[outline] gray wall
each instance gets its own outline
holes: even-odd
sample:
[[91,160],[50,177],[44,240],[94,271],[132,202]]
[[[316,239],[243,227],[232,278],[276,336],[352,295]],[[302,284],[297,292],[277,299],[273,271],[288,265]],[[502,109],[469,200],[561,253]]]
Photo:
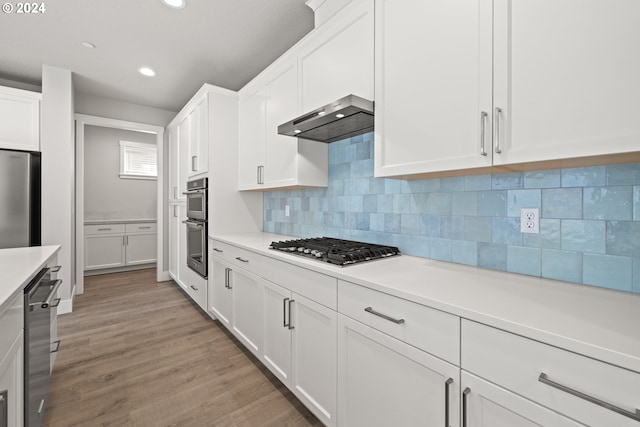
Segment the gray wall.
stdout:
[[155,144],[157,135],[96,126],[85,126],[85,152],[84,165],[85,169],[84,196],[85,204],[84,208],[85,220],[141,219],[156,218],[157,206],[157,180],[123,179],[119,178],[119,140],[123,140]]

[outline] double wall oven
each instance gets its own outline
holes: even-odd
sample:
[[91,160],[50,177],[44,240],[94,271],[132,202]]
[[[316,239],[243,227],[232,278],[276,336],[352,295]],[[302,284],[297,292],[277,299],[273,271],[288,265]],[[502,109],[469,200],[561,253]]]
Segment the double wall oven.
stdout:
[[208,229],[207,225],[208,193],[208,181],[207,177],[187,182],[187,190],[185,193],[187,201],[187,219],[183,221],[187,228],[187,257],[186,261],[188,266],[202,277],[207,278],[207,233]]

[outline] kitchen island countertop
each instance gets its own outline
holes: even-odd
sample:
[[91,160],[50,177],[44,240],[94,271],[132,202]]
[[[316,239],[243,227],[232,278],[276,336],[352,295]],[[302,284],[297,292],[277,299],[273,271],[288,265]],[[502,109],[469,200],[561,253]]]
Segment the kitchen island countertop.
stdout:
[[405,255],[344,267],[340,267],[268,249],[270,242],[298,238],[268,233],[246,233],[230,235],[210,235],[211,238],[279,260],[457,315],[463,318],[489,325],[635,371],[640,371],[640,295],[631,293],[457,264]]
[[0,249],[0,312],[4,311],[6,305],[12,302],[16,295],[22,292],[23,289],[29,282],[45,265],[48,259],[56,253],[61,247],[57,245],[43,246]]

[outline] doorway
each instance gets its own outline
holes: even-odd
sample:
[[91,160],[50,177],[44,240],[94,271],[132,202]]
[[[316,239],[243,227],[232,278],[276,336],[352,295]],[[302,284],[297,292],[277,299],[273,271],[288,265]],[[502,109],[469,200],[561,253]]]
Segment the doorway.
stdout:
[[164,194],[163,190],[164,138],[164,128],[160,126],[80,114],[75,114],[76,124],[76,204],[75,220],[76,240],[76,286],[74,294],[84,294],[85,238],[84,231],[85,219],[85,152],[86,134],[89,126],[96,126],[102,128],[116,129],[129,132],[137,132],[154,135],[151,140],[155,141],[157,156],[157,178],[155,187],[157,202],[155,208],[155,214],[157,223],[156,266],[156,281],[167,280],[164,267],[164,218],[163,211]]

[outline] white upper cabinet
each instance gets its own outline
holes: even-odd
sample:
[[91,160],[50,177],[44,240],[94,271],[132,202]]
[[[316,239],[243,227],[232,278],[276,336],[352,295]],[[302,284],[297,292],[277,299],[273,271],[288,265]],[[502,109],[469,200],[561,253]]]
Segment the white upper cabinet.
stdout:
[[259,89],[248,93],[241,93],[240,97],[239,112],[239,163],[238,167],[239,173],[239,190],[250,190],[260,188],[263,184],[263,179],[262,175],[265,161],[265,140],[266,136],[265,127],[265,92],[264,87],[260,87]]
[[302,113],[306,113],[351,94],[370,100],[374,100],[374,4],[372,0],[360,0],[342,10],[332,19],[313,33],[304,45],[299,57],[301,81],[301,101]]
[[636,151],[640,149],[640,56],[640,2],[633,0],[564,0],[517,1],[495,0],[494,5],[494,107],[502,110],[499,120],[500,153],[494,153],[494,164],[505,164]]
[[491,109],[491,1],[475,0],[413,0],[400,2],[391,0],[376,0],[376,92],[375,115],[375,176],[393,176],[491,165],[489,121],[485,119],[485,155],[481,155],[481,111]]
[[41,94],[39,93],[0,86],[0,148],[30,151],[40,151],[40,112]]
[[209,142],[208,127],[208,94],[204,93],[202,98],[198,99],[192,110],[188,113],[189,119],[189,144],[188,157],[189,161],[188,176],[191,177],[204,174],[208,171],[208,146]]
[[507,164],[516,164],[631,152],[640,149],[640,104],[634,101],[640,97],[640,56],[631,54],[637,50],[640,37],[640,3],[633,0],[614,0],[610,2],[571,0],[559,3],[551,0],[531,2],[520,0],[470,0],[404,1],[376,0],[376,101],[375,150],[376,176],[406,176]]

